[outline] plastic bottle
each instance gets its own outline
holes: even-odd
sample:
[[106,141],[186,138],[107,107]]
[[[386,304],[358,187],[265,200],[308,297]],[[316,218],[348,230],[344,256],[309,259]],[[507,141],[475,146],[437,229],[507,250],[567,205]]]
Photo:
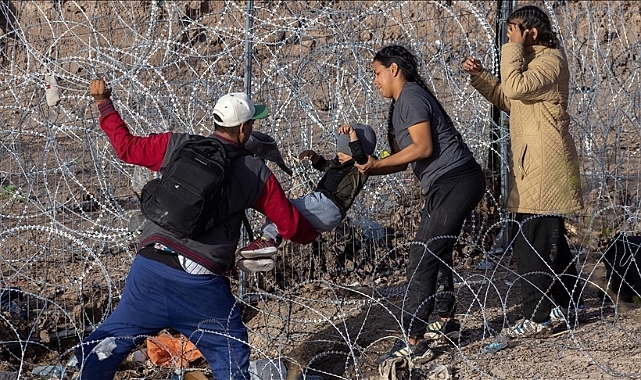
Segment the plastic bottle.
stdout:
[[57,105],[59,103],[60,99],[58,84],[55,76],[51,74],[45,74],[45,80],[46,84],[45,89],[46,100],[48,105],[52,107]]
[[508,347],[508,339],[502,336],[499,336],[496,341],[488,345],[481,349],[481,354],[492,354],[497,352],[507,347]]

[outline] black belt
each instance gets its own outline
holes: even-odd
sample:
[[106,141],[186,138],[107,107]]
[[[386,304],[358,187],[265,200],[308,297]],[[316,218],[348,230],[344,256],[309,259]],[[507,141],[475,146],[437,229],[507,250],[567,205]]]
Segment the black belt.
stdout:
[[178,257],[177,252],[158,249],[154,247],[154,244],[149,244],[138,251],[138,254],[144,257],[164,264],[172,268],[184,271],[184,270],[179,261]]

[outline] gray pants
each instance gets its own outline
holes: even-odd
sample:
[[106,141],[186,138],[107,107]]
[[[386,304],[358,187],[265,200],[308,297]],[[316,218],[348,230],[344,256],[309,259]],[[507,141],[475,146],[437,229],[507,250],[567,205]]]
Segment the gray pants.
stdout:
[[[323,194],[319,192],[314,192],[289,200],[296,208],[310,223],[319,233],[330,231],[334,229],[338,225],[341,220],[341,212],[334,202]],[[267,237],[276,241],[280,241],[280,234],[275,224],[269,220],[261,229],[262,236]]]

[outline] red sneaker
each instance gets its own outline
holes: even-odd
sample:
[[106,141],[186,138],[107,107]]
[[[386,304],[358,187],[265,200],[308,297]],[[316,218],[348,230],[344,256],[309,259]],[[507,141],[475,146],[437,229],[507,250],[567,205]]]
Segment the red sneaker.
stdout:
[[273,239],[265,239],[261,237],[252,242],[248,245],[240,249],[239,254],[244,258],[254,258],[271,257],[278,253],[278,248],[275,243]]

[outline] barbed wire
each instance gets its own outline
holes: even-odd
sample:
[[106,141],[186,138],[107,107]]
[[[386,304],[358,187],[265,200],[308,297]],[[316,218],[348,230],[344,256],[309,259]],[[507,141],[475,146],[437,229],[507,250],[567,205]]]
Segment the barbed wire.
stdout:
[[[500,355],[482,355],[481,350],[518,317],[520,277],[515,271],[506,231],[517,223],[503,211],[496,150],[507,140],[507,130],[489,117],[489,104],[472,89],[460,63],[468,54],[480,58],[486,68],[497,75],[496,3],[481,1],[319,1],[254,1],[252,98],[270,105],[270,115],[258,128],[273,137],[294,174],[290,176],[268,162],[290,197],[310,192],[321,176],[296,160],[301,150],[311,148],[330,157],[335,153],[335,129],[345,121],[372,124],[378,135],[377,155],[388,149],[384,136],[389,103],[373,88],[372,55],[385,44],[402,43],[421,57],[421,74],[447,110],[477,159],[487,171],[488,192],[456,241],[454,267],[458,312],[465,334],[453,345],[435,344],[436,360],[462,378],[562,377],[573,370],[566,357],[597,366],[604,376],[638,378],[639,367],[599,351],[603,347],[629,352],[631,358],[641,350],[639,324],[631,319],[639,307],[622,301],[620,289],[610,289],[602,255],[617,232],[639,233],[641,80],[640,53],[641,18],[637,2],[534,1],[549,13],[567,53],[572,77],[570,98],[571,130],[579,151],[586,209],[568,218],[568,240],[575,253],[589,320],[546,341],[523,342]],[[220,95],[244,89],[245,3],[229,1],[0,1],[0,137],[0,294],[0,369],[28,378],[37,366],[66,366],[75,346],[114,310],[135,251],[139,210],[133,190],[154,174],[140,171],[118,159],[98,124],[99,115],[88,92],[89,79],[105,76],[113,89],[115,106],[136,135],[170,131],[210,134],[213,104]],[[340,378],[365,378],[377,372],[374,361],[396,338],[403,338],[400,317],[407,291],[404,270],[422,206],[420,186],[410,173],[370,178],[342,225],[310,246],[284,245],[274,272],[248,275],[246,292],[237,297],[246,315],[253,360],[268,359],[305,372]],[[50,105],[45,74],[54,76],[60,99]],[[173,371],[147,366],[144,378],[173,378]],[[540,362],[515,366],[529,352],[535,352]],[[263,223],[262,215],[249,213],[254,227]],[[433,367],[419,366],[414,373],[423,376]]]

